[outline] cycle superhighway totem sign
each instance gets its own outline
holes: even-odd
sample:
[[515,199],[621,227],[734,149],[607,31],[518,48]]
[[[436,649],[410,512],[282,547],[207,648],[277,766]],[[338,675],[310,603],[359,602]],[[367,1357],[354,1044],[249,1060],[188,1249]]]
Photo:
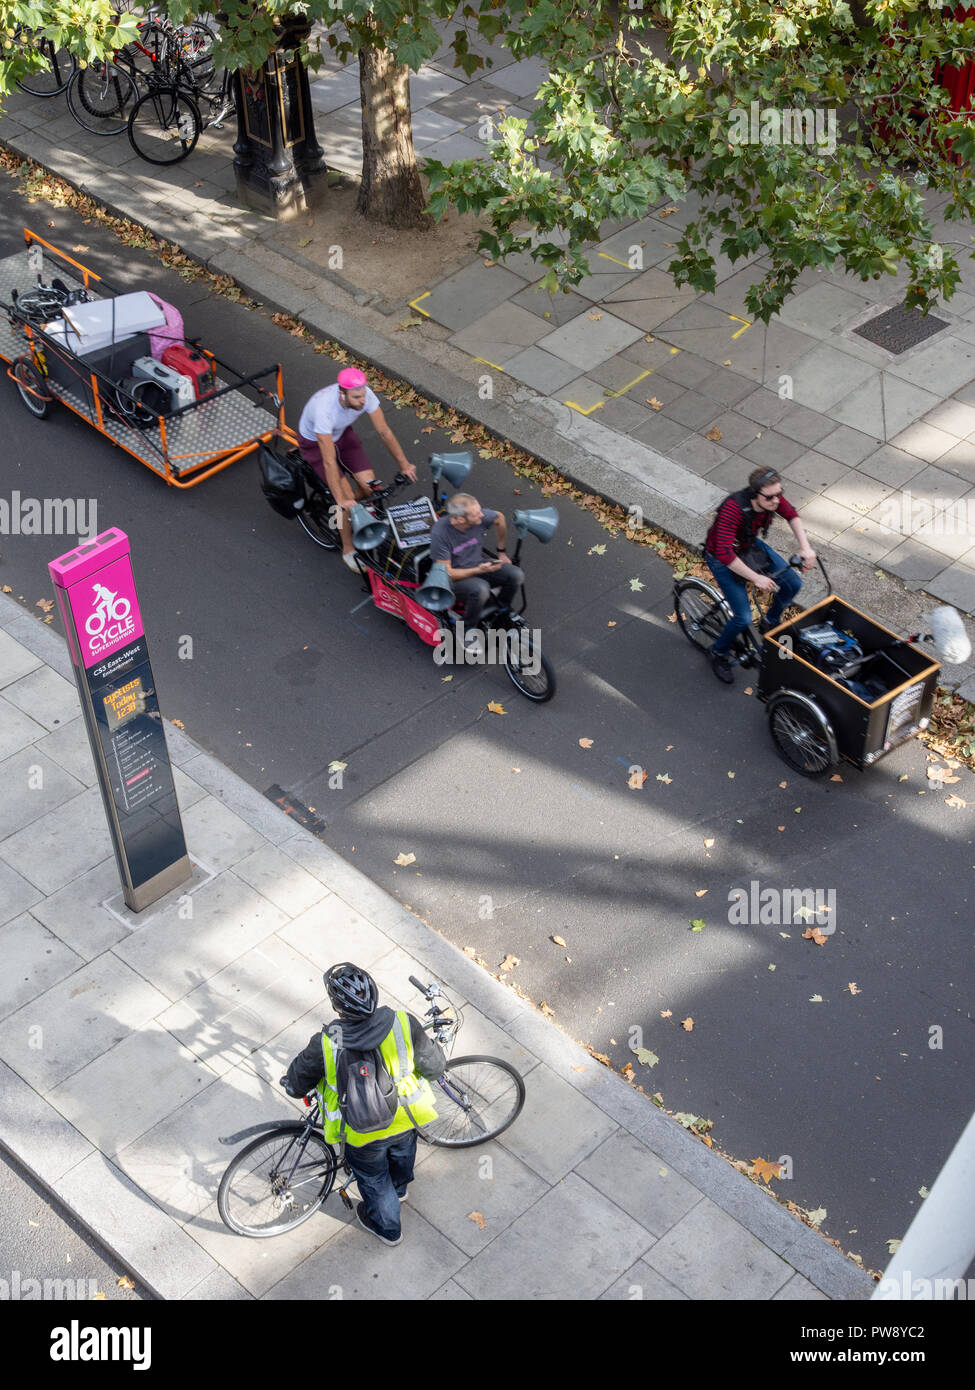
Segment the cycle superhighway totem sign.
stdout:
[[191,871],[176,798],[172,771],[131,567],[128,537],[115,528],[48,563],[69,645],[78,689],[127,906],[137,913],[188,879]]

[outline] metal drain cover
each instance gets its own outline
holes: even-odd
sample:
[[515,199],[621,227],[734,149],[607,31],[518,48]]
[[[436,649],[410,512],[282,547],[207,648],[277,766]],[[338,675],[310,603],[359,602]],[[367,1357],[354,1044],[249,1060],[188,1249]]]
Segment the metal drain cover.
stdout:
[[926,318],[917,308],[907,310],[903,303],[869,320],[870,321],[852,331],[894,354],[900,354],[918,345],[950,325],[929,313]]

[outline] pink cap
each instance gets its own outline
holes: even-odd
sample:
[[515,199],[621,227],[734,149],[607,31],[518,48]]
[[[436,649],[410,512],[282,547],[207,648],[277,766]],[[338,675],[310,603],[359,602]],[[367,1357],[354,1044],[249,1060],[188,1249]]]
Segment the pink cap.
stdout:
[[365,375],[360,369],[352,367],[342,368],[338,375],[337,382],[340,388],[348,390],[355,390],[367,386],[367,379]]

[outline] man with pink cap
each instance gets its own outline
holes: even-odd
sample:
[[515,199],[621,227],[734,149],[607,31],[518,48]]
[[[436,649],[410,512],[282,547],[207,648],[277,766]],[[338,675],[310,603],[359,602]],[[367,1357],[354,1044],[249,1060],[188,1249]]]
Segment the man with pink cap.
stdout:
[[337,384],[323,388],[313,395],[302,411],[297,430],[300,452],[305,460],[325,482],[341,511],[341,539],[344,561],[349,568],[358,571],[347,513],[357,502],[348,474],[353,474],[360,498],[369,495],[369,482],[375,478],[361,440],[352,425],[363,412],[368,414],[378,434],[400,470],[412,481],[416,480],[416,467],[410,464],[384,418],[377,397],[368,386],[365,374],[357,368],[347,367],[338,372]]

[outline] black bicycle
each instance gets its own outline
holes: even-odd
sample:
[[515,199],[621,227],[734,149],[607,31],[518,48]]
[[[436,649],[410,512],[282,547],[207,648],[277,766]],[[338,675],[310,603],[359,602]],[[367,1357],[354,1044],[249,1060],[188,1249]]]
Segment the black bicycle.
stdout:
[[[233,1159],[222,1177],[217,1196],[218,1211],[225,1225],[238,1235],[266,1239],[292,1229],[318,1212],[333,1189],[339,1172],[345,1176],[338,1193],[349,1210],[355,1205],[347,1190],[354,1178],[346,1161],[322,1136],[317,1092],[303,1098],[308,1111],[304,1120],[262,1123],[219,1140],[228,1145],[257,1134]],[[420,1138],[437,1146],[466,1149],[482,1144],[506,1131],[523,1109],[526,1085],[514,1067],[499,1058],[471,1056],[451,1059],[434,1085],[437,1120],[417,1131]],[[423,985],[410,975],[410,982],[430,1003],[424,1026],[439,1045],[449,1049],[462,1025],[463,1013],[447,1000],[439,984]],[[448,1002],[445,1009],[436,1004],[438,997]]]
[[[675,580],[674,591],[674,609],[679,625],[687,638],[697,649],[707,655],[732,615],[730,605],[718,586],[697,578]],[[753,619],[737,636],[729,653],[729,663],[747,669],[759,666],[762,659],[762,638]],[[769,575],[773,581],[791,569],[802,570],[805,564],[800,556],[794,554],[786,564]]]
[[17,25],[14,31],[13,40],[25,56],[29,56],[33,65],[31,70],[16,80],[16,85],[26,93],[43,98],[51,98],[65,91],[77,66],[77,61],[74,55],[65,49],[59,49],[52,40],[35,33],[25,26]]

